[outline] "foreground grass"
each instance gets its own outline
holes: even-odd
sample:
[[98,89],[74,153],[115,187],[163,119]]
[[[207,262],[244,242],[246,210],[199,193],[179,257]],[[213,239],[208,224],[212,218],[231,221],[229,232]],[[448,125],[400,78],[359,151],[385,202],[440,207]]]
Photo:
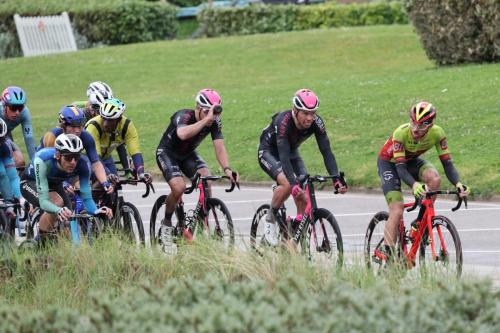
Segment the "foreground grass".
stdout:
[[255,256],[249,251],[224,252],[217,244],[200,242],[183,248],[177,256],[169,258],[150,250],[139,250],[111,236],[100,240],[92,247],[73,248],[65,242],[42,253],[12,253],[8,256],[15,264],[13,277],[3,276],[0,282],[0,331],[16,331],[31,332],[48,331],[69,332],[75,331],[96,332],[103,331],[126,332],[148,331],[219,332],[344,331],[357,332],[402,332],[410,329],[415,332],[443,331],[464,332],[497,332],[500,320],[500,294],[492,290],[490,281],[466,280],[457,282],[446,276],[429,276],[425,279],[409,273],[405,278],[390,276],[376,279],[359,265],[352,265],[339,272],[328,268],[311,265],[303,257],[285,254],[267,253],[263,256]]
[[[352,185],[371,188],[379,186],[376,168],[377,153],[387,138],[398,125],[407,121],[407,110],[414,101],[425,98],[439,107],[438,122],[446,130],[451,151],[464,182],[472,186],[476,194],[488,195],[500,192],[500,147],[493,142],[500,134],[498,107],[498,83],[500,79],[500,64],[463,66],[437,69],[427,59],[411,26],[378,26],[270,34],[254,36],[163,42],[103,48],[47,57],[9,59],[0,63],[3,80],[2,85],[15,84],[25,88],[34,119],[36,136],[40,137],[46,129],[56,124],[56,114],[61,106],[74,100],[85,98],[85,90],[89,81],[104,80],[112,86],[116,95],[127,103],[127,114],[134,120],[139,131],[148,169],[157,170],[153,153],[171,115],[178,109],[193,106],[194,93],[202,87],[214,87],[222,93],[225,111],[223,117],[225,139],[233,168],[239,170],[245,180],[268,180],[256,161],[256,149],[262,128],[268,124],[274,112],[289,109],[294,90],[306,86],[317,92],[321,100],[320,113],[326,122],[333,148],[340,166],[347,174]],[[324,173],[323,163],[313,138],[303,146],[302,154],[311,173]],[[199,151],[216,172],[217,165],[211,145],[207,139]],[[440,166],[432,151],[427,157]],[[16,140],[20,140],[20,133],[16,133]]]

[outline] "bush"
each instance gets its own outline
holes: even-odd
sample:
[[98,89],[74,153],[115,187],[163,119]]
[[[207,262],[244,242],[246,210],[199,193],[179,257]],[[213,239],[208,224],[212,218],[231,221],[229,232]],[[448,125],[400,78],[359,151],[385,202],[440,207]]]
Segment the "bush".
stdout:
[[403,24],[408,22],[403,6],[399,3],[378,3],[342,5],[330,4],[307,6],[285,5],[258,5],[241,8],[210,8],[202,11],[199,17],[200,26],[204,27],[203,35],[210,37],[225,35],[242,35],[260,33],[335,27],[344,26],[356,26],[382,24]]
[[[177,29],[176,8],[163,2],[153,2],[122,0],[123,1],[82,2],[78,3],[47,1],[38,2],[20,1],[16,2],[8,1],[0,5],[0,32],[8,35],[17,37],[13,16],[16,12],[22,16],[54,15],[66,10],[69,15],[76,35],[85,40],[84,45],[105,44],[109,45],[151,41],[156,40],[174,38]],[[10,37],[2,39],[8,41],[8,45],[2,45],[6,50],[5,56],[14,56],[19,54],[19,39]]]
[[415,27],[420,36],[423,45],[428,57],[440,65],[481,62],[495,62],[500,61],[500,1],[490,0],[410,0],[408,4],[408,12]]

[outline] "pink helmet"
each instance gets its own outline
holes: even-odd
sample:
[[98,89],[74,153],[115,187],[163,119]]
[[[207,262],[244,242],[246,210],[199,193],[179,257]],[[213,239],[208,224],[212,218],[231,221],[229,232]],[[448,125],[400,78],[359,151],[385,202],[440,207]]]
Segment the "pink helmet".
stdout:
[[319,100],[315,93],[308,89],[299,89],[295,94],[293,98],[293,106],[299,110],[308,111],[316,111],[319,107]]
[[211,89],[202,89],[197,93],[196,97],[196,101],[201,107],[205,108],[209,108],[214,105],[221,105],[222,101],[220,96],[215,90]]

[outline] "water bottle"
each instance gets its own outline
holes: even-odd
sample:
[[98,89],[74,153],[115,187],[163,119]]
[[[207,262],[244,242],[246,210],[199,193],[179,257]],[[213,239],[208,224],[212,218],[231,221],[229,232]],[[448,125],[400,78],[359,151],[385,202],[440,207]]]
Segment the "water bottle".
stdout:
[[416,220],[415,220],[411,223],[410,234],[409,232],[409,237],[412,242],[415,240],[417,233],[418,229],[418,225]]
[[83,208],[83,202],[79,195],[75,195],[75,213],[77,213],[77,214],[81,212]]

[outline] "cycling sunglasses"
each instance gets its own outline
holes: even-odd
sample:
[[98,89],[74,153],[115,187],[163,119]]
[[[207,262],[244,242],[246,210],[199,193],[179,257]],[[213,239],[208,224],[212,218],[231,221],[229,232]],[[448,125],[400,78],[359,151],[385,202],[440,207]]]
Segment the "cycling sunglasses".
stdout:
[[420,123],[416,123],[412,121],[412,127],[417,130],[421,130],[425,129],[429,127],[433,124],[433,119],[429,119]]
[[[222,106],[218,106],[214,107],[214,114],[218,114],[222,113]],[[210,109],[210,108],[201,107],[204,113],[207,114],[209,113]]]
[[100,105],[98,104],[91,104],[91,107],[93,111],[99,112],[100,108]]
[[7,105],[12,112],[22,112],[22,110],[23,110],[25,106],[23,105]]
[[78,121],[65,122],[66,127],[67,126],[74,127],[83,127],[85,123],[85,119]]
[[63,154],[61,155],[65,161],[69,162],[73,160],[75,160],[77,163],[81,157],[81,154],[75,153],[71,153],[69,154]]

